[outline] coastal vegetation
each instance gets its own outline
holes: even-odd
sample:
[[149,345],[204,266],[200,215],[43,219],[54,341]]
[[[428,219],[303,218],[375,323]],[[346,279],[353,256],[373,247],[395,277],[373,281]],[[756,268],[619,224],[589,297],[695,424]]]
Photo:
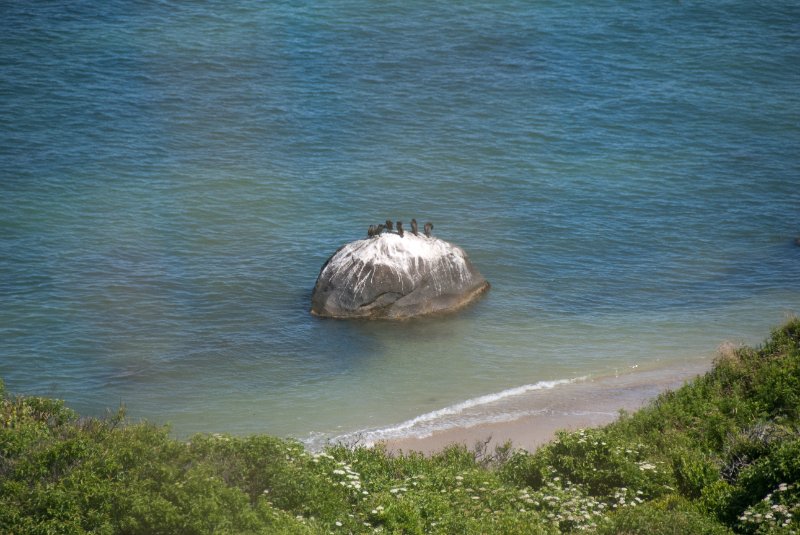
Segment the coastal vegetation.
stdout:
[[265,436],[196,435],[187,441],[171,438],[167,427],[126,421],[124,409],[100,419],[80,417],[60,401],[46,398],[14,396],[0,387],[0,533],[299,533],[549,533],[570,532],[674,534],[693,533],[798,533],[800,512],[800,320],[794,319],[775,331],[762,346],[730,348],[720,352],[711,371],[677,390],[663,393],[645,408],[601,428],[560,433],[554,441],[532,453],[514,449],[510,443],[492,450],[453,446],[436,455],[392,454],[383,449],[334,445],[321,452],[309,452],[298,442]]

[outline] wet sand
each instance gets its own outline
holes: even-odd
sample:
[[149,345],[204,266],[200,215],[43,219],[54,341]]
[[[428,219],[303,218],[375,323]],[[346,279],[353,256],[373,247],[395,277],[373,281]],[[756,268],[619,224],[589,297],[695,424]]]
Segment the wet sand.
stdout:
[[416,451],[429,454],[438,452],[451,444],[463,444],[472,449],[476,444],[488,442],[490,450],[510,440],[514,447],[532,451],[553,439],[557,431],[601,426],[614,421],[622,410],[632,412],[643,407],[663,392],[680,388],[685,383],[709,370],[712,364],[710,358],[683,363],[678,367],[639,371],[633,370],[624,374],[582,381],[532,393],[519,400],[519,404],[524,406],[524,416],[505,422],[486,423],[468,427],[459,427],[435,432],[429,436],[418,438],[400,438],[382,441],[388,451],[395,453]]

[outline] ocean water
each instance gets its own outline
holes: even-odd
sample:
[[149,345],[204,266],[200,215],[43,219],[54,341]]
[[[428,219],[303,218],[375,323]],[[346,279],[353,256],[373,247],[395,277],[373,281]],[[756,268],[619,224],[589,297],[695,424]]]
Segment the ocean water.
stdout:
[[[800,126],[800,3],[787,1],[553,2],[430,3],[426,2],[164,2],[3,2],[0,6],[0,376],[12,392],[56,396],[83,413],[100,415],[124,402],[130,416],[170,424],[178,437],[198,432],[267,433],[313,441],[368,430],[424,433],[452,425],[503,418],[517,409],[522,395],[602,376],[710,362],[720,342],[756,343],[800,309]],[[309,315],[311,290],[322,263],[342,244],[365,236],[370,223],[409,218],[434,222],[436,235],[462,246],[493,287],[478,303],[456,314],[402,322],[328,321]]]

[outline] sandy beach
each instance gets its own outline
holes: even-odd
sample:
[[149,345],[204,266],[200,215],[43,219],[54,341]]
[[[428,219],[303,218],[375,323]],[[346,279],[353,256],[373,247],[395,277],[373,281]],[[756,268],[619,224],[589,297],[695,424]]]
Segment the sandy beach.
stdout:
[[428,454],[435,453],[452,444],[463,444],[470,448],[487,441],[491,452],[495,446],[511,441],[514,447],[532,451],[553,439],[559,430],[573,430],[604,425],[614,421],[622,410],[632,412],[645,406],[662,392],[679,388],[688,381],[708,371],[712,364],[710,359],[683,362],[679,367],[630,370],[617,375],[581,381],[531,393],[516,401],[525,408],[525,416],[506,421],[481,424],[468,427],[457,427],[435,432],[428,436],[417,438],[401,438],[382,441],[388,450],[395,453],[416,451]]

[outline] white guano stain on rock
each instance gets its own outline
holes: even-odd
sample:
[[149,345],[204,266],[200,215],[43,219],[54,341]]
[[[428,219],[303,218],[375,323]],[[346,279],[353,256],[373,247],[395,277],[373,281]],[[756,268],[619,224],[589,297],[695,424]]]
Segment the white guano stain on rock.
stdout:
[[[448,273],[463,281],[470,275],[463,250],[437,238],[431,237],[415,236],[409,233],[402,237],[396,234],[383,234],[375,238],[368,238],[350,243],[335,256],[322,272],[324,276],[328,270],[333,276],[338,277],[345,273],[344,280],[351,282],[356,293],[366,285],[374,281],[370,278],[365,277],[364,271],[370,266],[386,266],[392,270],[401,284],[410,279],[413,284],[418,282],[429,272],[435,276],[432,281],[437,289],[442,288],[442,278],[439,274]],[[350,268],[359,265],[357,269]]]
[[379,236],[355,241],[344,246],[331,257],[321,271],[312,298],[312,313],[323,316],[342,317],[407,317],[461,306],[488,287],[488,283],[470,263],[465,252],[459,247],[438,238],[407,233],[402,237],[395,233],[384,233]]

